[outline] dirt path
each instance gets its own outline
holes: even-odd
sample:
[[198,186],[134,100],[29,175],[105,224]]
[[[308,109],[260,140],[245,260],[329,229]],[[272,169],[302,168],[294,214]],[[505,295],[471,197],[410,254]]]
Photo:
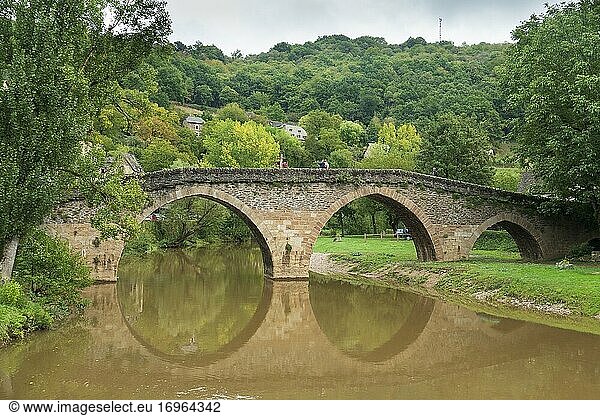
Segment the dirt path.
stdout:
[[334,261],[335,260],[330,259],[329,254],[319,253],[313,253],[310,260],[310,271],[320,274],[324,275],[337,274],[342,274],[349,273],[351,266],[349,265]]

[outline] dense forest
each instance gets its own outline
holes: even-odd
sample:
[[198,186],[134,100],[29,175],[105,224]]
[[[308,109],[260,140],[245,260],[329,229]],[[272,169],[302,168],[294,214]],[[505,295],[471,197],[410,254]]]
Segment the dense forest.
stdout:
[[312,110],[322,110],[368,126],[374,117],[381,119],[391,118],[398,124],[412,123],[420,130],[426,129],[438,113],[447,111],[471,117],[481,122],[492,141],[505,140],[509,124],[504,101],[499,90],[495,69],[503,63],[507,45],[484,44],[458,47],[449,42],[428,44],[422,38],[410,39],[400,45],[390,45],[383,38],[363,37],[353,39],[339,35],[322,37],[302,45],[277,44],[268,52],[243,58],[238,56],[227,57],[214,46],[206,46],[199,42],[191,46],[177,42],[150,60],[157,74],[158,90],[151,98],[164,106],[170,101],[194,104],[205,107],[219,107],[235,102],[247,110],[281,121],[297,121]]
[[[410,39],[400,45],[390,45],[380,38],[362,37],[354,39],[339,35],[323,37],[302,45],[278,44],[266,53],[244,57],[235,52],[230,58],[217,48],[198,42],[190,47],[178,42],[156,49],[140,69],[122,80],[120,101],[102,110],[95,125],[99,140],[109,150],[120,149],[133,152],[147,170],[190,165],[272,167],[282,152],[292,167],[315,167],[317,161],[328,158],[332,167],[397,168],[433,173],[455,179],[491,184],[493,174],[490,165],[514,167],[515,161],[510,150],[511,115],[498,85],[497,68],[503,64],[508,46],[484,44],[458,47],[450,43],[427,44],[422,38]],[[226,157],[211,145],[227,137],[240,152],[242,137],[253,137],[261,153]],[[299,143],[284,132],[269,128],[268,120],[301,124],[309,134],[306,143]],[[182,128],[182,119],[191,112],[209,121],[199,140]],[[369,143],[376,144],[370,151],[371,160],[363,160]],[[509,187],[515,188],[517,179],[511,178]]]

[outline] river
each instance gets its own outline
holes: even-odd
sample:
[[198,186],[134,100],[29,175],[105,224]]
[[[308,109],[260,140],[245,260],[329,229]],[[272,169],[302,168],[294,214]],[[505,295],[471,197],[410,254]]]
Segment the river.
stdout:
[[362,287],[312,276],[308,282],[275,282],[262,278],[262,261],[258,248],[227,248],[190,251],[171,251],[140,260],[122,261],[117,285],[96,285],[85,291],[91,302],[84,315],[73,319],[54,330],[36,333],[26,340],[0,350],[0,399],[214,399],[239,398],[290,399],[598,399],[600,390],[600,336],[480,314],[464,308],[401,291],[374,287]]

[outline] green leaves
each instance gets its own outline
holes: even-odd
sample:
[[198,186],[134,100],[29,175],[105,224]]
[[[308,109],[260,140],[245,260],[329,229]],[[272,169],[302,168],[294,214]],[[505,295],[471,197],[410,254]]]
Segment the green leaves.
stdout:
[[35,231],[26,238],[21,244],[20,250],[16,260],[14,280],[19,283],[29,297],[39,303],[56,318],[63,317],[81,306],[84,301],[80,294],[79,290],[91,284],[90,272],[82,257],[71,253],[67,243],[51,237],[40,231]]
[[483,184],[489,184],[493,175],[493,170],[491,166],[490,145],[485,131],[472,118],[460,117],[450,113],[446,113],[438,116],[434,125],[426,134],[418,159],[418,169],[424,173],[469,182]]
[[202,133],[202,137],[206,153],[202,162],[215,167],[244,167],[255,168],[274,167],[279,157],[280,151],[279,145],[265,127],[253,121],[247,122],[243,124],[238,121],[228,120],[216,120],[206,124]]
[[402,125],[397,128],[393,123],[388,122],[383,125],[378,133],[378,142],[370,146],[365,156],[364,160],[360,162],[359,167],[369,169],[395,169],[414,170],[422,141],[420,136],[413,125]]
[[544,14],[533,17],[515,30],[512,35],[517,42],[510,50],[509,59],[503,71],[503,85],[513,105],[521,112],[522,116],[518,118],[514,133],[521,145],[520,150],[521,157],[544,183],[547,190],[559,196],[593,203],[598,214],[598,202],[600,198],[600,80],[600,4],[591,0],[582,0],[565,4],[549,6]]
[[[56,204],[76,186],[86,186],[81,179],[87,176],[91,185],[97,172],[81,171],[85,157],[83,144],[92,128],[91,115],[104,107],[115,91],[116,81],[137,66],[156,43],[164,42],[170,31],[170,24],[164,2],[153,0],[115,0],[86,2],[81,0],[16,0],[7,3],[0,13],[0,79],[3,85],[0,90],[0,156],[2,161],[0,171],[0,246],[14,236],[21,236],[40,223],[52,210]],[[116,193],[108,184],[107,176],[98,178],[92,187],[103,188],[106,193]],[[105,113],[102,119],[106,129],[115,128],[116,118]]]

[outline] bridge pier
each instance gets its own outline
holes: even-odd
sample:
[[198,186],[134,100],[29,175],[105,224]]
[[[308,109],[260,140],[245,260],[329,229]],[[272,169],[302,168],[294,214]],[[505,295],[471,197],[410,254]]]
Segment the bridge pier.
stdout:
[[67,241],[74,253],[81,255],[90,268],[92,278],[97,281],[117,282],[117,277],[118,265],[124,248],[125,242],[121,240],[101,240],[99,232],[93,228],[90,223],[82,222],[84,223],[70,223],[48,224],[44,225],[44,230],[50,235],[61,238]]

